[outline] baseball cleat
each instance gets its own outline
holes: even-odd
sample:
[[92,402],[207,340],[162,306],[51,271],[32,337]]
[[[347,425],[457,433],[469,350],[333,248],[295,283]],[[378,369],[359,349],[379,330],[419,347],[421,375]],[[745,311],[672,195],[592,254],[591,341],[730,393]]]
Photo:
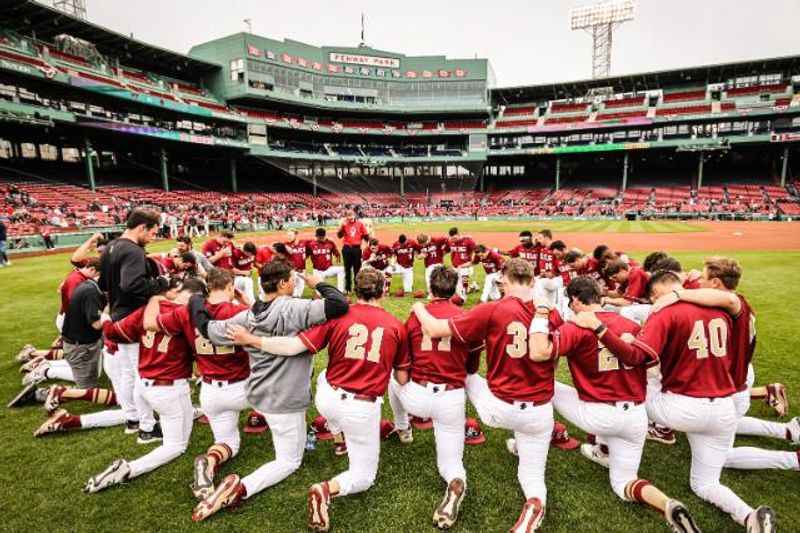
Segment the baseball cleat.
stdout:
[[126,420],[125,427],[125,431],[124,429],[125,434],[138,434],[139,430],[139,421],[133,420]]
[[537,530],[541,524],[545,514],[545,510],[538,498],[530,498],[524,504],[520,515],[515,525],[511,528],[510,533],[529,533]]
[[777,516],[773,509],[767,506],[758,506],[747,518],[745,524],[747,533],[772,533],[777,531]]
[[454,478],[448,485],[444,498],[433,514],[433,525],[440,529],[449,529],[457,520],[460,507],[464,497],[466,488],[465,482],[459,478]]
[[779,417],[783,417],[788,413],[789,403],[786,393],[786,389],[784,385],[780,383],[774,383],[766,386],[767,392],[766,402],[770,407],[774,409]]
[[66,389],[66,387],[62,385],[52,385],[48,390],[47,396],[44,403],[44,407],[47,412],[51,413],[59,408],[61,399],[61,396]]
[[518,451],[515,438],[508,438],[505,442],[507,451],[511,454],[515,456],[518,456]]
[[163,436],[161,428],[159,423],[156,423],[151,431],[146,431],[139,429],[138,433],[137,442],[139,444],[148,444],[157,443],[163,440]]
[[25,385],[17,395],[7,404],[7,408],[22,407],[22,406],[36,401],[36,383],[32,383],[28,385]]
[[51,415],[34,433],[34,437],[41,437],[48,434],[65,431],[64,423],[71,415],[64,409],[59,409],[54,412]]
[[224,508],[233,507],[239,504],[242,500],[246,492],[244,487],[241,483],[239,476],[234,473],[225,477],[213,492],[205,499],[197,504],[192,513],[192,520],[198,522],[206,519]]
[[648,428],[648,432],[646,438],[648,440],[659,442],[666,445],[674,445],[676,442],[676,437],[674,431],[669,428],[661,426],[651,422]]
[[19,368],[19,373],[26,373],[30,372],[39,366],[47,361],[44,356],[40,356],[33,358],[28,361]]
[[15,360],[20,363],[28,362],[31,358],[32,354],[35,350],[34,346],[30,344],[26,344],[15,357]]
[[684,504],[676,500],[668,500],[665,512],[665,516],[666,520],[672,529],[674,533],[701,533],[701,531],[688,511]]
[[580,451],[582,455],[591,461],[597,463],[605,468],[609,468],[609,456],[608,452],[604,450],[602,445],[585,443],[580,446]]
[[404,430],[402,429],[396,429],[392,432],[398,436],[399,441],[403,444],[409,444],[413,443],[413,431],[410,427]]
[[313,531],[327,532],[330,527],[329,509],[330,501],[330,494],[328,482],[316,483],[309,488],[307,508],[308,518],[308,527]]
[[127,480],[130,474],[130,465],[123,459],[117,459],[104,471],[89,479],[83,490],[86,493],[95,493],[105,489],[111,486],[119,484]]
[[22,381],[22,385],[25,386],[32,384],[36,385],[46,380],[47,378],[47,371],[50,365],[49,362],[45,361],[37,366],[32,370],[28,373],[23,376]]
[[208,460],[208,456],[204,454],[195,457],[194,462],[194,480],[190,487],[196,499],[203,500],[209,498],[214,491],[213,472]]
[[800,417],[793,417],[786,425],[786,436],[789,441],[795,444],[800,444]]

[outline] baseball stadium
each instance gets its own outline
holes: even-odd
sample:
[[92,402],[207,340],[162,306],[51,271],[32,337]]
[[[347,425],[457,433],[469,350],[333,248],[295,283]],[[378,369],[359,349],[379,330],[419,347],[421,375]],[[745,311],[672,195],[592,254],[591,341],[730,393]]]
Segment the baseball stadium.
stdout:
[[[583,32],[592,71],[573,81],[502,84],[490,57],[453,57],[446,38],[425,56],[373,47],[362,10],[341,1],[342,13],[361,15],[361,38],[348,46],[331,46],[256,32],[249,17],[240,32],[198,39],[183,53],[133,36],[120,14],[117,25],[98,24],[85,0],[0,0],[0,397],[1,531],[149,531],[534,532],[800,532],[800,366],[798,362],[800,233],[800,53],[705,64],[686,56],[679,67],[620,74],[610,65],[615,34],[644,21],[634,0],[572,5],[562,32]],[[505,30],[482,26],[472,39],[489,41]],[[296,5],[280,17],[308,17],[313,8]],[[201,8],[173,26],[175,32],[207,14]],[[747,17],[750,6],[729,4],[730,16]],[[662,16],[693,18],[661,2]],[[770,16],[798,20],[795,5]]]

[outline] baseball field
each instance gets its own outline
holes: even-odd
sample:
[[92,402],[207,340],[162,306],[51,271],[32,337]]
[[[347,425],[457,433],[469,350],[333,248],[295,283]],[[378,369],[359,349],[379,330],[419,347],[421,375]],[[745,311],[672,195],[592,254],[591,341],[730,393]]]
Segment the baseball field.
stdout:
[[[211,443],[210,427],[196,423],[188,452],[170,464],[129,483],[92,496],[81,493],[85,481],[119,457],[134,459],[150,450],[116,428],[67,433],[34,440],[32,433],[45,418],[43,408],[31,406],[13,410],[0,407],[0,516],[0,531],[251,531],[290,532],[305,531],[306,487],[346,469],[346,458],[333,457],[330,442],[321,442],[306,454],[302,468],[284,482],[250,499],[239,510],[225,511],[198,525],[189,518],[195,504],[190,491],[192,458]],[[640,260],[649,252],[663,248],[681,261],[685,270],[701,267],[703,257],[716,254],[732,255],[741,262],[744,272],[741,289],[757,312],[758,344],[755,358],[756,384],[782,382],[788,386],[791,409],[785,420],[800,414],[800,342],[796,336],[800,330],[800,226],[792,223],[750,223],[552,222],[458,222],[462,234],[471,234],[477,242],[508,249],[520,230],[548,227],[568,245],[588,250],[603,242]],[[414,532],[431,530],[431,515],[445,488],[436,471],[432,431],[415,431],[414,443],[405,447],[395,439],[383,443],[377,483],[365,493],[336,500],[332,508],[333,530],[344,532]],[[606,470],[584,459],[579,452],[551,448],[547,466],[548,504],[543,531],[667,532],[664,520],[645,508],[618,500],[609,487]],[[45,347],[54,337],[59,284],[70,269],[67,254],[13,260],[13,266],[0,271],[0,397],[8,401],[20,389],[20,375],[13,357],[26,342]],[[455,531],[506,531],[517,519],[523,499],[516,477],[516,459],[505,451],[506,432],[484,428],[488,439],[483,445],[466,447],[465,458],[469,488]],[[690,453],[685,437],[679,434],[675,447],[648,442],[639,474],[688,506],[702,529],[708,532],[744,531],[726,516],[691,493],[688,481]],[[776,510],[782,531],[800,530],[800,473],[783,471],[724,471],[723,481],[752,505],[768,504]],[[232,472],[246,474],[275,455],[268,431],[260,435],[244,435],[240,455],[222,467],[220,477]],[[445,222],[377,227],[378,237],[389,243],[401,232],[413,236],[422,231],[438,236],[454,224]],[[737,438],[736,445],[793,450],[789,442],[757,438]],[[404,321],[414,300],[410,298],[389,298],[383,305]],[[775,420],[775,413],[761,402],[753,402],[751,415]],[[237,242],[251,238],[262,244],[282,238],[282,234],[237,235]],[[74,414],[99,409],[76,401],[65,406]],[[424,286],[421,262],[417,262],[415,286]],[[152,244],[150,251],[167,251],[171,242]],[[558,379],[569,382],[567,365],[560,365]],[[325,368],[326,356],[317,356],[316,369]],[[479,294],[471,294],[466,307],[474,306]],[[570,426],[571,433],[582,440],[585,434]],[[384,416],[390,418],[388,401],[384,403]],[[483,277],[482,268],[476,268],[479,283]]]

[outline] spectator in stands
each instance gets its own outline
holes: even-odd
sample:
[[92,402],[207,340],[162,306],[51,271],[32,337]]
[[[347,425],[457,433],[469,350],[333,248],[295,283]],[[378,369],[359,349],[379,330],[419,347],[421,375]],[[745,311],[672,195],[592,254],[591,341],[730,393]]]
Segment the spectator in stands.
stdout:
[[0,267],[10,266],[11,264],[9,260],[6,252],[7,232],[7,227],[4,219],[0,219]]

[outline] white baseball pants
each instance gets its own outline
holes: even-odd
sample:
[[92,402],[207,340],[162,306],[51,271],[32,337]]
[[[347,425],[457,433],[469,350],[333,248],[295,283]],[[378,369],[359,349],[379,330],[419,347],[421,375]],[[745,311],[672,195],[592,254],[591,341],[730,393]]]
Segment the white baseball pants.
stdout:
[[251,298],[255,298],[254,285],[253,281],[252,276],[246,276],[236,275],[234,281],[234,288]]
[[440,263],[438,264],[430,265],[425,268],[425,273],[426,289],[428,293],[429,295],[430,293],[430,277],[433,270],[437,267],[443,265]]
[[152,407],[148,402],[143,400],[143,391],[138,370],[139,354],[139,343],[132,343],[128,344],[118,344],[118,349],[114,357],[118,358],[117,372],[119,377],[119,389],[114,385],[118,396],[125,396],[124,403],[129,401],[136,411],[136,416],[130,420],[139,420],[139,428],[144,431],[152,431],[155,424],[155,420]]
[[124,424],[128,419],[135,420],[137,415],[135,408],[130,402],[123,406],[124,401],[117,392],[117,388],[116,383],[118,379],[117,372],[117,367],[118,363],[115,355],[109,354],[104,346],[102,358],[103,367],[106,374],[109,378],[120,408],[116,409],[112,409],[86,414],[80,416],[81,424],[82,429],[109,427]]
[[388,272],[392,275],[399,275],[402,277],[403,289],[404,293],[409,293],[413,291],[413,283],[414,271],[413,266],[406,268],[399,264],[395,263],[389,267]]
[[647,320],[653,306],[649,304],[633,304],[633,305],[621,307],[619,310],[620,315],[641,325]]
[[491,301],[499,300],[501,296],[499,288],[497,285],[501,276],[499,272],[496,272],[485,275],[483,288],[480,300],[483,303]]
[[232,457],[237,454],[240,447],[239,416],[240,412],[248,407],[246,396],[246,380],[230,384],[222,381],[202,382],[199,398],[201,409],[208,419],[214,439],[214,443],[224,443],[231,449]]
[[466,390],[469,400],[474,406],[484,424],[491,427],[512,430],[516,440],[519,458],[518,479],[526,499],[538,497],[544,506],[546,504],[547,492],[545,481],[545,469],[554,424],[552,403],[535,405],[531,402],[520,402],[508,403],[496,397],[489,388],[486,379],[477,374],[472,374],[467,377]]
[[474,268],[471,266],[463,266],[455,269],[458,275],[458,279],[456,287],[456,294],[465,301],[467,297],[467,285],[474,277]]
[[735,521],[742,525],[753,509],[726,486],[720,483],[721,472],[733,442],[737,421],[735,405],[731,397],[709,399],[692,397],[666,392],[655,392],[649,395],[646,403],[648,416],[656,423],[686,433],[692,453],[692,460],[690,470],[690,484],[692,491],[702,499],[711,503],[732,516]]
[[56,328],[58,332],[59,335],[61,335],[62,330],[65,317],[65,313],[59,313],[56,318],[55,321]]
[[409,413],[424,418],[431,418],[433,423],[438,471],[447,484],[457,477],[466,481],[466,473],[463,463],[464,443],[465,409],[466,398],[464,388],[447,391],[445,386],[440,384],[430,384],[424,386],[412,381],[402,386],[392,377],[389,384],[389,400],[394,416],[395,427],[404,430],[409,429]]
[[601,403],[584,401],[579,398],[577,390],[573,387],[556,381],[553,402],[554,409],[570,422],[585,431],[600,436],[609,449],[609,476],[612,489],[621,499],[629,501],[625,494],[625,488],[628,483],[637,479],[639,467],[648,427],[648,421],[645,405],[626,401],[617,402],[613,405]]
[[337,277],[336,285],[338,290],[343,292],[344,290],[345,276],[344,267],[339,265],[332,265],[327,269],[323,271],[317,270],[313,270],[314,274],[324,281],[325,280],[332,277]]
[[74,383],[75,381],[74,375],[71,368],[65,359],[55,360],[49,361],[49,365],[47,371],[47,375],[48,379],[51,379],[67,381]]
[[534,285],[534,297],[537,302],[542,301],[547,302],[551,308],[556,307],[559,303],[559,297],[563,288],[563,279],[559,276],[551,278],[541,277],[536,278]]
[[340,486],[340,496],[362,492],[371,487],[377,474],[380,450],[380,426],[382,397],[373,402],[365,401],[355,399],[353,394],[347,393],[341,389],[335,390],[328,384],[324,370],[318,377],[315,399],[315,404],[319,413],[326,417],[330,428],[344,432],[347,445],[349,468],[334,478]]
[[152,380],[140,378],[143,391],[142,397],[149,407],[159,413],[163,436],[162,444],[149,453],[129,463],[131,472],[129,477],[133,478],[153,470],[175,459],[186,451],[191,433],[193,422],[193,408],[190,396],[190,389],[188,379],[177,380],[172,386],[154,386]]
[[305,279],[301,276],[299,272],[294,271],[293,275],[294,275],[295,286],[292,296],[298,298],[302,297],[305,287]]
[[269,426],[275,450],[275,459],[261,466],[242,480],[247,492],[246,498],[250,498],[257,493],[278,483],[296,471],[301,465],[305,449],[306,427],[305,410],[300,412],[275,414],[262,413],[265,417]]

